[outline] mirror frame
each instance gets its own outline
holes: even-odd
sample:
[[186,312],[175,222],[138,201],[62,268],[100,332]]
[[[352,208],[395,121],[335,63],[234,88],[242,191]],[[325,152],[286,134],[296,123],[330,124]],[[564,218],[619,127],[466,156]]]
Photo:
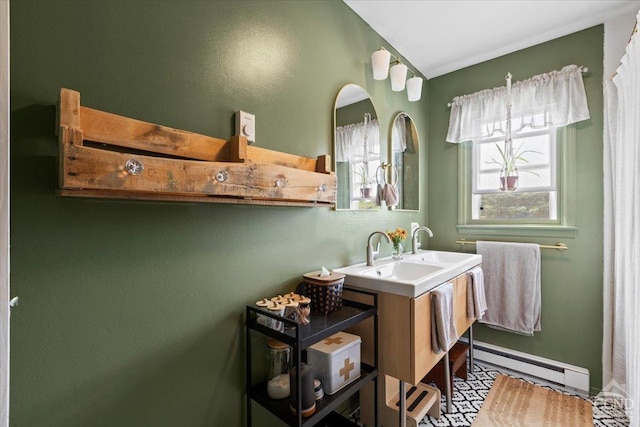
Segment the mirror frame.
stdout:
[[[366,95],[372,106],[379,125],[380,121],[377,109],[370,94],[365,89],[359,85],[354,83],[348,83],[341,87],[336,96],[333,109],[333,169],[337,176],[338,172],[337,161],[337,117],[338,101],[342,93],[350,87],[359,89]],[[338,203],[340,183],[340,179],[338,177],[338,188],[335,206],[335,210],[345,211],[368,212],[377,212],[381,211],[381,206],[379,205],[374,208],[368,209],[355,209],[350,207],[346,208],[342,208],[338,207]],[[382,137],[382,133],[379,129],[379,134],[378,136],[380,148],[379,149],[381,158],[379,162],[383,162],[382,156],[384,152],[382,147],[383,143]],[[363,99],[355,102],[361,102]]]
[[393,131],[396,120],[402,115],[406,116],[411,122],[417,138],[416,144],[417,148],[418,164],[419,169],[418,172],[418,187],[417,191],[418,201],[418,205],[417,209],[412,209],[398,208],[395,206],[390,206],[389,209],[391,210],[403,212],[403,211],[410,212],[420,212],[422,200],[420,187],[422,174],[421,159],[420,160],[421,144],[421,138],[416,125],[415,121],[411,115],[404,111],[401,111],[394,115],[389,128],[389,134],[388,155],[389,161],[398,171],[398,181],[404,176],[403,172],[399,170],[396,164],[393,153]]

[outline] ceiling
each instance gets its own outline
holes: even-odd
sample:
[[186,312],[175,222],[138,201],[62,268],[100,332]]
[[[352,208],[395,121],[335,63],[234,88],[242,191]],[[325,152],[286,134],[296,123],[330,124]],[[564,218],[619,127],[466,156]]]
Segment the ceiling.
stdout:
[[558,1],[536,0],[342,0],[352,9],[393,47],[399,54],[410,62],[427,78],[435,77],[603,23],[607,20],[627,14],[636,14],[640,8],[640,0],[562,0]]

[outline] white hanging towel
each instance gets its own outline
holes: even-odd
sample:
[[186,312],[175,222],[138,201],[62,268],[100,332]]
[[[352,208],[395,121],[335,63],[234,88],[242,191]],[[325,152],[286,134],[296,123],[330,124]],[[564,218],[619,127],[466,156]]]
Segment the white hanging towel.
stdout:
[[432,309],[431,312],[431,340],[433,352],[437,354],[443,352],[447,352],[456,341],[458,336],[455,325],[455,321],[453,313],[453,299],[454,293],[453,284],[449,282],[438,287],[432,291],[431,300]]
[[541,303],[540,250],[539,244],[497,242],[477,241],[477,253],[482,255],[487,312],[480,322],[497,329],[501,329],[526,335],[533,335],[534,331],[540,331]]
[[475,267],[468,272],[469,279],[467,282],[467,317],[479,320],[483,317],[487,309],[486,296],[485,297],[484,278],[482,267]]

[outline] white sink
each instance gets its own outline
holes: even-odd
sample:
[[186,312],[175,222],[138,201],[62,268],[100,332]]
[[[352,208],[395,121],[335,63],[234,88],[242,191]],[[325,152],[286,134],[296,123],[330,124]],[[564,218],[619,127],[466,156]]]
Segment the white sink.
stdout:
[[374,266],[366,266],[365,262],[346,267],[334,269],[334,271],[345,274],[345,285],[372,291],[390,293],[410,297],[417,297],[438,285],[454,278],[465,271],[481,263],[482,257],[476,254],[425,250],[421,250],[416,254],[405,254],[404,259],[397,262],[390,257],[375,260]]
[[436,272],[442,269],[442,267],[433,265],[422,264],[413,262],[407,262],[397,261],[399,262],[387,263],[382,265],[370,267],[362,272],[362,275],[389,280],[406,281],[412,281],[419,280],[423,277]]
[[454,264],[459,262],[463,262],[469,258],[469,256],[474,254],[440,251],[432,251],[427,250],[423,251],[420,251],[416,254],[408,254],[404,256],[406,260],[429,263],[434,263],[439,265],[448,264]]

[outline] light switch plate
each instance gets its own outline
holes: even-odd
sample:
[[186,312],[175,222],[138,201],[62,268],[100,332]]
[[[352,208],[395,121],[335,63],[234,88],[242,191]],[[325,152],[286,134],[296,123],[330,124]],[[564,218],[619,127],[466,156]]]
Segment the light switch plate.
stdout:
[[236,135],[240,135],[246,137],[249,144],[255,143],[255,115],[240,110],[236,112],[235,117],[236,131]]

